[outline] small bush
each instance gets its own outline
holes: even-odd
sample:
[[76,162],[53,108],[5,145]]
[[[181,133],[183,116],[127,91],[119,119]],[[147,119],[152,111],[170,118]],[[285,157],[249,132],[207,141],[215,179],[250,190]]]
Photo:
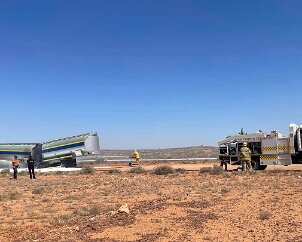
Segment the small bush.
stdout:
[[183,174],[187,171],[186,170],[182,168],[178,168],[174,170],[176,171],[174,172]]
[[119,174],[122,172],[120,170],[116,169],[115,169],[108,170],[108,173],[111,174]]
[[74,218],[75,219],[73,214],[64,214],[66,215],[61,215],[55,218],[54,219],[52,222],[53,224],[62,226],[67,225],[73,224],[71,223],[74,222]]
[[129,170],[129,173],[134,173],[138,174],[141,173],[145,173],[146,172],[144,168],[140,166],[133,168]]
[[81,208],[73,212],[74,215],[83,216],[94,216],[100,214],[102,212],[102,208],[98,206],[95,205],[91,207],[87,207]]
[[165,175],[174,173],[174,171],[172,167],[168,166],[160,166],[155,168],[153,173],[157,175]]
[[12,192],[7,195],[7,199],[10,200],[16,200],[20,199],[21,196],[18,192],[14,191]]
[[10,173],[10,169],[8,168],[6,168],[2,170],[1,173],[1,174],[5,174],[6,175]]
[[269,212],[265,211],[261,211],[259,217],[261,220],[266,220],[270,218],[271,216],[271,214]]
[[230,192],[230,189],[226,188],[221,188],[220,194],[221,193],[222,194],[226,194]]
[[210,174],[214,175],[215,174],[222,174],[224,171],[223,167],[218,165],[214,165],[211,171],[210,170]]
[[199,174],[200,173],[207,173],[211,174],[211,175],[222,174],[224,171],[223,167],[222,167],[218,165],[214,165],[213,167],[204,167],[200,168]]
[[85,166],[84,168],[83,166],[80,172],[82,174],[91,174],[95,173],[95,168],[94,168],[90,166]]
[[199,173],[210,173],[212,171],[212,167],[201,167],[199,171]]
[[42,194],[44,190],[44,188],[42,187],[36,187],[38,188],[34,188],[32,192],[32,194]]

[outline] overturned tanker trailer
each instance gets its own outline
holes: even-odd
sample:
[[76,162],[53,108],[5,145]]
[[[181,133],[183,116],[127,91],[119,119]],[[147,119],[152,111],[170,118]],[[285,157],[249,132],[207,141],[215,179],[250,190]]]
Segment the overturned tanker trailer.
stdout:
[[11,166],[11,161],[14,155],[18,156],[20,160],[20,166],[25,167],[29,155],[32,155],[38,167],[42,167],[55,166],[61,165],[67,167],[72,167],[77,166],[77,157],[92,154],[99,154],[100,152],[99,138],[96,132],[84,134],[46,142],[41,144],[37,143],[32,143],[20,144],[16,143],[12,144],[0,144],[0,168],[7,168]]
[[92,154],[99,154],[100,152],[99,138],[96,132],[92,132],[94,133],[89,133],[71,137],[55,140],[48,142],[43,143],[42,148],[42,154],[43,160],[41,164],[42,167],[53,166],[61,165],[67,167],[72,167],[77,166],[77,157]]
[[0,168],[8,168],[11,166],[11,162],[12,158],[16,155],[20,160],[20,164],[21,168],[26,166],[26,162],[30,154],[31,155],[32,155],[35,160],[39,164],[42,160],[42,144],[34,143],[8,143],[4,144],[0,144]]

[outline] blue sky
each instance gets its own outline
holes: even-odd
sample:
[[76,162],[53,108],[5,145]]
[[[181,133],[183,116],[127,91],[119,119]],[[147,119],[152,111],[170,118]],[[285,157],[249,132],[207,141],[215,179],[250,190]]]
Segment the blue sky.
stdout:
[[247,132],[277,129],[287,134],[289,123],[302,123],[300,107],[301,98],[299,90],[302,77],[301,67],[302,63],[302,2],[298,0],[246,0],[210,1],[196,0],[179,1],[175,0],[97,0],[73,1],[69,0],[17,1],[0,1],[0,101],[1,105],[0,120],[0,142],[40,142],[96,130],[100,135],[102,148],[156,148],[198,145],[214,145],[227,135],[239,132],[241,127]]

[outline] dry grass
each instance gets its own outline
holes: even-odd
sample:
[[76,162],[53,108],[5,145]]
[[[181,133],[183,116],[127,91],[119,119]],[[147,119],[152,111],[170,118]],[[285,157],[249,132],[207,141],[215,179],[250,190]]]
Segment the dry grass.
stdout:
[[262,220],[268,220],[271,216],[271,214],[267,211],[261,211],[259,215],[259,219]]
[[176,171],[174,172],[182,174],[186,173],[186,170],[182,168],[178,168],[174,170]]
[[160,167],[156,167],[152,173],[158,175],[165,175],[172,174],[174,173],[174,169],[170,166],[158,166]]
[[212,169],[212,167],[201,167],[199,171],[199,173],[209,173]]
[[109,172],[107,173],[112,174],[121,174],[121,171],[118,169],[111,169],[107,171]]
[[199,173],[208,173],[212,175],[214,175],[223,174],[224,172],[224,171],[223,167],[222,167],[218,165],[213,165],[213,167],[204,167],[200,168]]
[[21,198],[21,194],[16,191],[13,191],[9,193],[6,195],[6,198],[9,200],[19,200]]
[[10,169],[8,168],[6,168],[2,170],[1,173],[1,174],[6,175],[10,174]]
[[146,171],[143,167],[139,166],[134,168],[133,168],[129,170],[129,173],[137,173],[135,174],[145,173]]
[[90,207],[84,207],[80,208],[73,212],[74,215],[81,216],[94,216],[100,214],[102,212],[102,208],[101,207],[97,205],[94,205]]
[[63,226],[72,224],[73,223],[75,219],[75,215],[73,214],[66,214],[64,215],[59,215],[59,216],[54,218],[51,222],[51,224],[59,226]]
[[32,191],[32,194],[42,194],[44,192],[44,188],[42,187],[36,187],[38,188],[34,188]]
[[96,169],[90,166],[86,166],[82,167],[82,168],[80,172],[82,174],[91,174],[95,173],[96,170],[94,170]]
[[[58,176],[53,173],[39,176],[39,180],[32,180],[22,177],[16,181],[3,176],[1,180],[0,195],[1,211],[0,215],[1,227],[0,241],[33,241],[41,238],[44,241],[144,241],[144,237],[149,241],[202,241],[206,239],[216,241],[239,241],[244,233],[246,241],[292,241],[302,234],[301,222],[301,174],[294,171],[275,173],[256,172],[253,176],[247,173],[236,176],[237,172],[224,172],[220,175],[210,175],[209,171],[201,175],[194,171],[179,175],[175,174],[158,176],[146,172],[139,175],[128,174],[112,175],[102,172],[84,176],[77,173],[69,173],[63,176]],[[131,214],[119,213],[112,215],[109,211],[116,211],[127,202]],[[13,225],[14,238],[11,237]],[[21,199],[15,202],[11,199]],[[195,169],[201,167],[197,164]]]

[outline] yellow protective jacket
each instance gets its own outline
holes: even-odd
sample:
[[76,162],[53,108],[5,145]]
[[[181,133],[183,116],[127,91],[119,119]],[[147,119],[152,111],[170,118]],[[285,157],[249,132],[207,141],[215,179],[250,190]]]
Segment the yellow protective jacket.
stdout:
[[240,149],[239,156],[241,161],[250,161],[251,159],[251,152],[249,148],[247,147],[243,147]]
[[133,158],[138,159],[140,158],[140,156],[138,152],[136,151],[135,151],[132,156]]

